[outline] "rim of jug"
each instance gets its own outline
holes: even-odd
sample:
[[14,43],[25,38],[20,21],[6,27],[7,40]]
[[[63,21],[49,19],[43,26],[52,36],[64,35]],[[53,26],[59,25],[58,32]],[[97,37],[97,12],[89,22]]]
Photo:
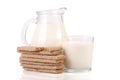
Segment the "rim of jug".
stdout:
[[55,15],[63,15],[67,9],[66,7],[60,7],[62,8],[54,9],[44,10],[40,11],[36,11],[36,14],[39,15],[50,15],[48,14]]

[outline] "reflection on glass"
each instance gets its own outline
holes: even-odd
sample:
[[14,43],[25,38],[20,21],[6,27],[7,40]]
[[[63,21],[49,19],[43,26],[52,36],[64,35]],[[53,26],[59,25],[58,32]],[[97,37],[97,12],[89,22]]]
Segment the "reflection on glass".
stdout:
[[87,72],[75,73],[69,73],[55,74],[46,73],[34,72],[28,71],[24,71],[22,76],[20,80],[91,80],[91,72]]

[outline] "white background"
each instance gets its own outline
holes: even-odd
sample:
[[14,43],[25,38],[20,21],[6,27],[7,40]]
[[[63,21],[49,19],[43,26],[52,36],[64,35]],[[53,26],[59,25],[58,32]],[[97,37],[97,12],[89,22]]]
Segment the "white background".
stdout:
[[67,31],[69,35],[74,34],[78,34],[91,35],[95,37],[94,47],[93,64],[92,76],[92,80],[120,80],[120,1],[118,0],[0,0],[0,80],[20,80],[21,74],[22,74],[22,70],[19,63],[19,56],[20,54],[16,52],[16,48],[21,44],[20,39],[20,33],[24,22],[29,19],[31,18],[35,18],[36,16],[35,11],[39,10],[50,9],[55,9],[61,7],[67,7],[67,10],[64,16],[64,21],[66,28]]

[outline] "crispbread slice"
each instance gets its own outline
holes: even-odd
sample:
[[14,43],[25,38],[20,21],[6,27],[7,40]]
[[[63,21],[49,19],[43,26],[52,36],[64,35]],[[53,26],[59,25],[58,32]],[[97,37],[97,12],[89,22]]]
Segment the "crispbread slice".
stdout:
[[29,46],[19,46],[21,47],[17,47],[17,50],[18,52],[25,51],[27,52],[28,50],[28,52],[31,51],[37,52],[38,51],[43,51],[41,50],[46,51],[47,51],[51,52],[58,51],[62,50],[62,47],[41,47]]
[[49,66],[37,65],[24,64],[21,64],[21,66],[30,68],[43,69],[48,69],[53,70],[60,69],[64,69],[64,65],[56,66],[57,65],[53,66]]
[[48,69],[44,70],[46,69],[42,69],[30,68],[24,67],[25,70],[30,71],[40,72],[49,73],[57,74],[65,72],[64,71],[64,69],[52,70],[46,70]]
[[19,46],[21,47],[17,47],[17,51],[20,52],[26,51],[30,52],[30,51],[34,52],[41,51],[45,48],[41,47],[37,47],[29,46]]
[[61,55],[63,54],[54,56],[42,55],[38,55],[32,54],[34,55],[30,54],[21,54],[21,57],[25,58],[29,58],[42,59],[54,60],[58,60],[65,59],[65,55]]
[[62,63],[47,63],[35,62],[26,61],[22,61],[19,63],[24,64],[35,65],[48,66],[60,66],[64,64]]
[[52,52],[46,51],[34,52],[22,51],[19,53],[28,54],[35,54],[40,55],[38,54],[45,55],[56,55],[63,54],[63,53],[62,49],[61,51],[56,51]]
[[20,57],[20,61],[26,61],[35,62],[48,63],[57,63],[55,64],[60,63],[64,63],[64,59],[56,60],[52,60],[44,59],[40,59],[28,58]]

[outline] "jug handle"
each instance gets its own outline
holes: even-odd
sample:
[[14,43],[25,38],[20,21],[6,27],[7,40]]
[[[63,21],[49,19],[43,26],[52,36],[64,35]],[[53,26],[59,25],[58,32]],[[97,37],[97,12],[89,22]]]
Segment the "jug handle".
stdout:
[[22,43],[26,45],[30,45],[26,39],[26,35],[27,31],[28,28],[31,23],[36,23],[37,22],[35,18],[33,18],[24,23],[21,34],[21,39]]

